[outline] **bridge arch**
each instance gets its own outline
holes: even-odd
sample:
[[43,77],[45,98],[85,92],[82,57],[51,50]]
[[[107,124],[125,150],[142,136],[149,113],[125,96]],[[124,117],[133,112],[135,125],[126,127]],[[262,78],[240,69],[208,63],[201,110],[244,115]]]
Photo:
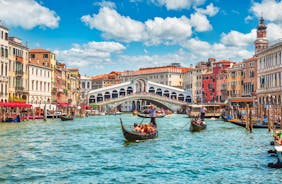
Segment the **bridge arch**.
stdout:
[[133,88],[130,86],[128,86],[127,89],[127,95],[134,93],[133,92]]
[[140,93],[141,92],[145,92],[146,90],[146,79],[140,78],[136,78],[134,81],[135,87],[134,85],[135,89],[135,92]]
[[97,102],[99,102],[103,101],[103,94],[99,93],[97,96]]
[[150,87],[148,92],[151,93],[155,93],[155,88],[154,87]]
[[161,88],[157,88],[156,93],[157,95],[162,96],[162,89]]
[[112,92],[112,96],[113,100],[114,98],[118,98],[118,91],[117,90],[113,90]]
[[96,101],[95,95],[91,95],[89,98],[89,103],[95,103]]
[[176,92],[172,92],[171,95],[171,99],[177,99],[177,95]]
[[111,96],[110,92],[106,91],[108,92],[105,92],[104,97],[105,100],[108,99],[112,98],[111,97]]
[[178,97],[179,102],[180,101],[184,101],[184,95],[183,94],[179,94]]
[[125,96],[126,92],[125,94],[125,89],[123,88],[121,88],[119,92],[119,96]]
[[167,90],[165,90],[163,94],[163,96],[165,96],[169,98],[170,96],[170,92]]

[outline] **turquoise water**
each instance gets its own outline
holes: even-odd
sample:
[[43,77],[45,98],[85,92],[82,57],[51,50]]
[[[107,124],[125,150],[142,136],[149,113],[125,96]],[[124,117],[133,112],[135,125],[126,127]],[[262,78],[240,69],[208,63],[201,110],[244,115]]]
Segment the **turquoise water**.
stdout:
[[16,124],[0,124],[0,183],[132,183],[280,183],[282,179],[282,169],[271,169],[267,167],[267,162],[274,162],[274,157],[267,155],[267,150],[272,148],[269,143],[273,139],[266,129],[257,129],[251,134],[241,127],[220,121],[207,121],[208,126],[206,130],[196,133],[189,132],[188,119],[183,115],[173,115],[157,120],[159,129],[159,135],[157,139],[136,143],[129,143],[125,141],[120,128],[119,120],[120,116],[127,126],[143,119],[128,114],[119,116],[95,116],[63,122],[59,120],[38,121]]

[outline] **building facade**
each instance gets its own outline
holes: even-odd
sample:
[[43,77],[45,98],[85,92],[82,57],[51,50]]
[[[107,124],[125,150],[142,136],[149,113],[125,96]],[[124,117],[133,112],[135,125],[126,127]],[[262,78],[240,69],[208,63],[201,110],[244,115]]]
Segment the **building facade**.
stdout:
[[88,105],[89,104],[88,99],[89,99],[88,94],[90,90],[91,92],[92,88],[92,82],[91,77],[87,76],[81,76],[80,83],[80,92],[81,96],[80,97],[81,101],[84,105]]
[[[52,96],[51,92],[52,86],[52,68],[50,60],[50,58],[54,57],[54,54],[49,51],[42,49],[33,49],[29,51],[29,62],[28,66],[29,74],[29,101],[33,106],[34,107],[38,107],[42,108],[46,104],[51,104]],[[51,107],[50,105],[47,107]]]
[[71,106],[76,107],[80,105],[80,78],[79,69],[77,68],[67,68],[66,71],[66,81],[68,97],[68,102]]
[[0,101],[3,102],[7,102],[8,100],[8,95],[9,79],[8,75],[9,67],[8,50],[9,46],[8,39],[8,28],[4,27],[0,22],[0,62]]
[[265,105],[268,104],[281,104],[282,92],[282,41],[281,39],[266,49],[262,50],[255,55],[258,57],[258,67],[257,74],[258,76],[257,81],[258,85],[257,94],[258,102]]
[[121,74],[121,79],[125,82],[133,80],[137,78],[142,78],[145,80],[155,82],[160,84],[167,85],[172,87],[176,87],[182,89],[183,89],[184,85],[184,75],[189,69],[190,68],[181,67],[177,65],[171,65],[167,66],[150,68],[140,68],[139,70],[133,71],[126,71]]
[[22,102],[27,102],[28,100],[28,92],[29,88],[28,77],[28,59],[29,59],[27,46],[23,45],[21,39],[14,37],[9,37],[9,91],[8,89],[9,97],[9,101]]

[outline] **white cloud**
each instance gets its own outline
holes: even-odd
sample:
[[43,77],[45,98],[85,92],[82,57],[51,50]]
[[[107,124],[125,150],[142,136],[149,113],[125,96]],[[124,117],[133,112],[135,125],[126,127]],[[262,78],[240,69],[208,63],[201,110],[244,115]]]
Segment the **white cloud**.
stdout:
[[132,19],[129,17],[123,16],[117,13],[116,10],[111,9],[107,7],[102,7],[97,15],[94,14],[93,17],[89,15],[86,15],[81,17],[81,21],[85,23],[87,25],[92,29],[94,28],[100,30],[104,32],[104,37],[109,38],[114,38],[118,40],[122,40],[126,42],[135,41],[139,41],[143,39],[144,37],[145,26],[142,22],[136,21]]
[[1,9],[0,14],[0,18],[6,25],[11,26],[18,26],[22,27],[26,29],[31,29],[37,26],[53,28],[59,27],[58,26],[60,18],[61,17],[57,16],[55,12],[41,5],[37,2],[34,0],[0,0],[0,5]]
[[254,2],[250,10],[258,17],[262,16],[267,20],[282,23],[282,1],[270,0],[264,0],[260,3]]
[[253,17],[249,15],[244,19],[245,24],[246,23],[250,23],[248,22],[253,19]]
[[104,38],[109,39],[115,39],[119,41],[128,42],[142,42],[147,45],[170,44],[175,44],[185,40],[192,35],[192,26],[199,32],[208,31],[212,29],[212,27],[207,18],[206,14],[212,16],[216,14],[218,10],[211,4],[204,9],[199,9],[195,11],[202,11],[204,14],[197,12],[191,15],[191,17],[189,20],[185,15],[179,18],[175,17],[169,17],[165,18],[157,17],[148,20],[143,23],[143,22],[132,19],[130,17],[121,15],[115,10],[107,7],[104,7],[99,10],[98,14],[90,15],[85,15],[81,17],[81,21],[83,22],[92,29],[96,29],[101,31]]
[[278,24],[270,23],[268,24],[267,25],[267,39],[271,42],[282,38],[282,24]]
[[199,8],[197,9],[196,7],[196,11],[199,13],[206,15],[211,16],[211,17],[216,15],[219,11],[219,8],[214,6],[212,2],[211,4],[209,4],[206,8],[206,9]]
[[169,17],[165,19],[159,17],[155,17],[154,20],[149,20],[145,22],[146,28],[146,29],[148,36],[147,40],[145,42],[148,44],[156,45],[163,42],[168,44],[172,43],[176,43],[180,41],[182,41],[191,36],[192,32],[191,27],[189,23],[189,20],[184,16],[180,17],[182,18],[169,18]]
[[173,10],[188,9],[193,6],[195,6],[203,4],[206,1],[204,0],[150,0],[153,2],[159,5],[164,6],[169,10]]
[[234,61],[239,61],[245,58],[250,58],[253,54],[254,53],[249,51],[245,48],[233,46],[227,46],[222,43],[219,43],[211,44],[207,42],[199,40],[200,39],[191,39],[186,41],[186,42],[182,44],[183,47],[188,49],[189,50],[191,54],[191,58],[192,58],[197,62],[202,60],[206,60],[210,57],[214,57],[218,60],[223,59],[230,59]]
[[252,43],[253,43],[256,38],[256,31],[254,28],[250,33],[244,34],[234,30],[231,30],[228,34],[222,33],[221,38],[221,42],[226,45],[228,46],[232,46],[245,47]]
[[261,3],[255,2],[253,2],[252,6],[250,9],[251,12],[256,16],[258,21],[261,16],[266,20],[265,23],[267,27],[267,39],[271,42],[276,40],[282,38],[282,1],[270,0],[262,0],[262,2]]
[[201,32],[207,31],[212,29],[212,27],[207,18],[206,15],[204,15],[200,13],[197,12],[193,14],[192,13],[190,19],[191,25],[195,27],[196,31]]
[[106,1],[102,1],[100,2],[94,2],[94,6],[95,5],[102,7],[106,7],[115,9],[116,8],[116,4],[114,2]]
[[92,65],[102,64],[103,62],[107,62],[111,61],[111,57],[113,53],[114,54],[122,52],[125,48],[122,44],[115,42],[98,42],[92,41],[94,42],[89,42],[86,44],[74,44],[73,47],[67,50],[55,50],[54,52],[57,56],[58,60],[63,62],[67,64],[72,67],[92,67]]

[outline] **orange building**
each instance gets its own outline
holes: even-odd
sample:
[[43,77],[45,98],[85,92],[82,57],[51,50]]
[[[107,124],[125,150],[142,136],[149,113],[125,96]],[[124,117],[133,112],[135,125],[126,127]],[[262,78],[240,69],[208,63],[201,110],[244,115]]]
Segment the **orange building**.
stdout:
[[118,84],[122,82],[122,79],[120,77],[122,73],[123,72],[112,71],[114,72],[112,72],[108,74],[103,74],[91,77],[92,87],[92,89],[97,89],[110,86],[113,85]]

